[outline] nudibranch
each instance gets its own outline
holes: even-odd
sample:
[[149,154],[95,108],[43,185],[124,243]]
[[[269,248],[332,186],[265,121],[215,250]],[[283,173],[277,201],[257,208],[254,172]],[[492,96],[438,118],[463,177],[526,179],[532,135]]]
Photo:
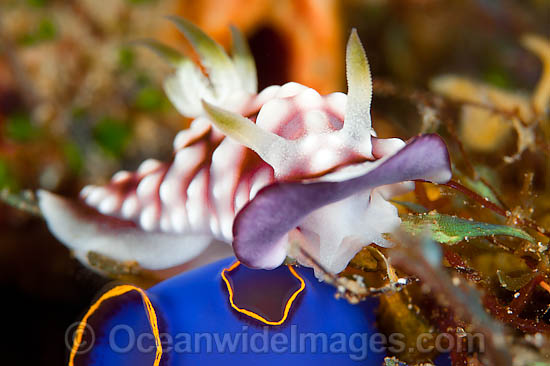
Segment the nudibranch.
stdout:
[[[312,269],[297,267],[293,277],[285,266],[270,271],[231,266],[233,258],[227,258],[175,276],[145,291],[128,285],[117,286],[100,297],[80,324],[81,332],[76,332],[69,360],[69,366],[86,365],[108,366],[209,365],[263,365],[278,366],[282,364],[295,365],[382,365],[390,341],[376,331],[374,310],[378,299],[372,298],[355,305],[334,298],[334,287],[315,279]],[[286,319],[281,324],[271,325],[243,314],[230,305],[228,300],[230,286],[234,286],[236,291],[235,303],[271,320]],[[228,277],[228,287],[222,286],[221,273]]]
[[166,268],[199,259],[214,239],[232,244],[235,255],[245,265],[252,268],[272,269],[281,265],[289,254],[306,266],[310,262],[293,249],[298,244],[330,272],[340,272],[361,247],[374,243],[383,246],[391,245],[382,235],[393,231],[400,223],[396,208],[386,199],[410,188],[413,180],[423,180],[441,183],[450,180],[451,172],[448,152],[442,139],[434,134],[417,136],[406,143],[398,138],[378,139],[371,125],[370,111],[372,94],[371,74],[365,53],[355,30],[351,32],[346,51],[347,95],[339,92],[323,95],[308,87],[291,82],[281,86],[271,86],[258,93],[254,62],[241,34],[233,29],[233,57],[228,56],[222,48],[194,25],[183,19],[170,18],[194,46],[205,72],[191,61],[174,50],[152,41],[146,43],[175,66],[175,73],[167,78],[164,85],[167,96],[181,114],[194,119],[189,129],[179,132],[174,141],[174,158],[168,163],[146,159],[136,172],[123,171],[115,174],[107,186],[86,186],[81,193],[81,201],[75,202],[45,191],[39,191],[39,204],[52,233],[75,253],[76,257],[86,264],[88,252],[96,252],[119,261],[137,261],[143,268],[156,269]]

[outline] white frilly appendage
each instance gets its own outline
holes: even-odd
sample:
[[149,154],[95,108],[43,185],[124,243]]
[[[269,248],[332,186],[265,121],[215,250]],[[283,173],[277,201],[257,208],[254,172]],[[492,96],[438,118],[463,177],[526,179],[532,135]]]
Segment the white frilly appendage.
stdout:
[[[190,59],[181,55],[177,57],[171,57],[173,63],[176,68],[175,74],[166,79],[164,85],[165,91],[169,99],[182,115],[192,118],[198,117],[205,114],[202,104],[202,101],[233,111],[241,113],[251,99],[257,92],[257,81],[255,63],[248,47],[241,33],[234,28],[232,29],[233,41],[233,58],[229,57],[222,47],[191,23],[178,17],[169,17],[182,32],[194,47],[209,77],[206,77],[202,72]],[[164,46],[155,47],[156,50],[164,49]]]

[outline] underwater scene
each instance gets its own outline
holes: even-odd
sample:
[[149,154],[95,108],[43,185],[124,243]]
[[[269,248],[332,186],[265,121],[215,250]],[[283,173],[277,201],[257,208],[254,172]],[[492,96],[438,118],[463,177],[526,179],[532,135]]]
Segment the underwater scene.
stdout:
[[0,259],[5,363],[21,365],[114,365],[151,366],[189,365],[550,366],[550,0],[1,0],[0,5]]

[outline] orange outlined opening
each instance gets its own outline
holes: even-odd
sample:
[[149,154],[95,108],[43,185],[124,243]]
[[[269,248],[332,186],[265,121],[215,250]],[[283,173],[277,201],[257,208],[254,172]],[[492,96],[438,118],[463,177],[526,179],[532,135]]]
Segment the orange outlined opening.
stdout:
[[300,288],[294,292],[287,302],[284,309],[283,317],[278,321],[272,321],[268,320],[256,313],[252,311],[238,307],[234,302],[234,292],[228,279],[225,273],[231,272],[241,264],[238,260],[228,268],[222,269],[221,276],[227,287],[229,294],[229,300],[231,307],[240,313],[246,315],[262,322],[268,325],[282,325],[287,318],[293,303],[297,297],[305,288],[305,284],[304,280],[300,277],[292,266],[287,266],[291,274],[300,281]]
[[92,305],[81,321],[77,328],[69,359],[68,366],[74,366],[74,360],[82,341],[83,336],[88,320],[104,301],[124,294],[131,291],[136,291],[141,295],[154,338],[155,338],[156,352],[155,358],[153,366],[159,366],[162,355],[162,349],[158,327],[158,323],[156,314],[151,302],[146,293],[140,288],[129,285],[123,285],[115,287],[104,294]]

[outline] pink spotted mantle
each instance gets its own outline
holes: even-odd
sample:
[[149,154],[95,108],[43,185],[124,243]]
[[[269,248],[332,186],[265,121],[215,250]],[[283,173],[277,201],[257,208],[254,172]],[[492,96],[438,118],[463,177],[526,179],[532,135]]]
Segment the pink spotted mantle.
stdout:
[[[254,62],[241,35],[234,30],[233,58],[229,57],[221,47],[190,23],[178,18],[171,18],[195,47],[207,72],[208,78],[190,60],[159,44],[147,43],[173,63],[176,72],[165,81],[165,92],[179,112],[194,119],[189,129],[179,132],[173,143],[174,156],[171,162],[145,160],[136,172],[119,171],[106,186],[86,186],[81,193],[81,202],[76,202],[45,191],[39,191],[40,205],[52,233],[73,251],[78,259],[87,264],[89,252],[96,252],[119,261],[135,260],[144,268],[161,269],[192,262],[200,263],[231,254],[231,245],[221,246],[217,242],[232,243],[235,217],[263,188],[274,183],[290,181],[306,184],[313,182],[343,182],[378,168],[382,162],[398,153],[406,145],[401,139],[377,139],[371,126],[370,107],[372,90],[370,73],[366,57],[356,33],[352,31],[346,53],[348,94],[336,93],[322,96],[311,88],[295,83],[269,87],[257,94]],[[259,268],[277,267],[288,253],[290,238],[299,233],[302,246],[330,271],[340,272],[362,247],[371,243],[389,246],[382,234],[395,230],[400,223],[396,208],[385,199],[411,188],[411,182],[398,182],[367,189],[308,213],[296,226],[278,240],[277,253],[269,250],[259,254],[254,242],[236,253],[246,264]],[[450,166],[443,166],[414,178],[443,182],[451,178]],[[291,205],[296,201],[281,199],[280,205]],[[255,228],[252,221],[247,227]],[[247,260],[248,251],[253,259]]]

